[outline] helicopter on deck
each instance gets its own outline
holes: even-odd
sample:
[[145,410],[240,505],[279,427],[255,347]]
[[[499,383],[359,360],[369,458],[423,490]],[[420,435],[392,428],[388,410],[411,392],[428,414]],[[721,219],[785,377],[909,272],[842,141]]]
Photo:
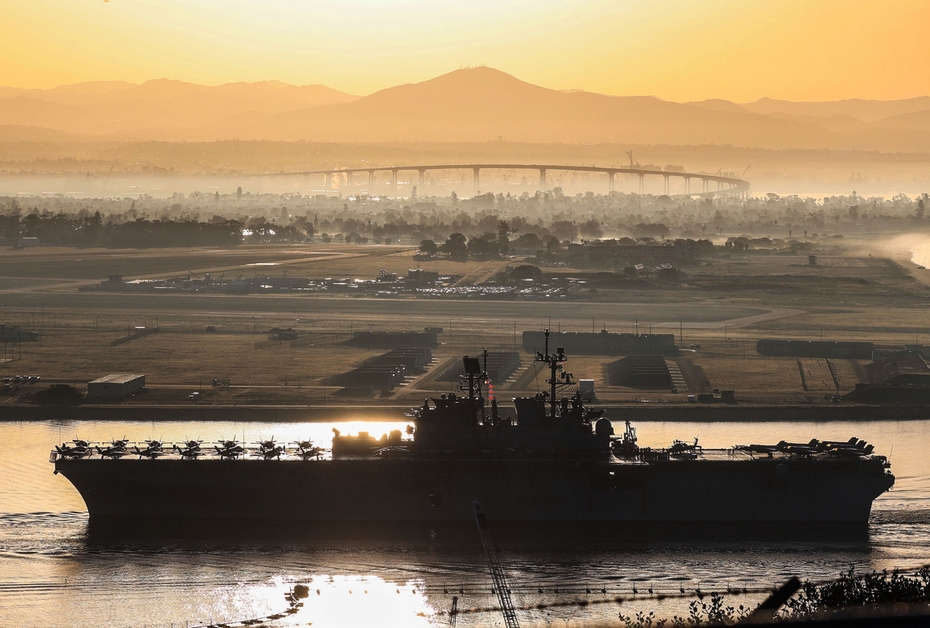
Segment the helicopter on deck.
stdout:
[[124,438],[111,441],[111,446],[104,448],[97,446],[95,448],[101,457],[118,458],[132,453],[127,448],[128,440]]
[[71,446],[64,442],[61,446],[55,446],[57,453],[63,457],[72,458],[79,458],[87,456],[93,453],[89,442],[85,440],[74,439]]
[[195,459],[205,453],[201,448],[202,440],[190,440],[185,442],[183,446],[173,445],[173,450],[178,452],[182,458]]
[[133,448],[133,452],[141,457],[150,458],[156,458],[165,454],[166,453],[163,448],[163,442],[153,439],[144,441],[147,446],[145,449],[141,449],[137,446]]
[[239,445],[237,439],[231,440],[220,440],[217,445],[213,446],[217,454],[222,458],[234,459],[246,452],[243,446]]
[[321,447],[314,446],[311,440],[304,440],[300,441],[294,441],[293,444],[297,447],[296,455],[304,459],[314,458],[319,458],[323,451]]
[[269,460],[273,458],[279,458],[282,454],[286,453],[286,448],[283,446],[277,445],[273,435],[270,440],[264,440],[254,443],[259,446],[259,453],[264,459]]
[[698,438],[695,438],[693,443],[689,443],[681,440],[675,440],[673,444],[669,449],[668,452],[670,456],[686,459],[696,459],[701,450],[701,448],[698,442]]

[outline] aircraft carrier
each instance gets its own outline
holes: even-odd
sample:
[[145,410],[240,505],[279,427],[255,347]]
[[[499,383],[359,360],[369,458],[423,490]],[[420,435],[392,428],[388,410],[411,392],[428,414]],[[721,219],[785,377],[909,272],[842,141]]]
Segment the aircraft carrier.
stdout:
[[92,531],[170,533],[189,527],[206,530],[311,525],[472,523],[472,503],[478,499],[492,521],[517,524],[675,524],[808,525],[867,524],[873,500],[894,485],[889,462],[861,440],[741,445],[719,450],[706,450],[697,443],[677,441],[663,449],[640,448],[629,421],[622,435],[615,435],[611,422],[584,404],[579,393],[559,396],[574,388],[573,376],[564,370],[565,354],[561,347],[550,353],[548,344],[535,358],[549,369],[548,392],[515,400],[516,418],[502,417],[479,358],[465,358],[461,391],[429,400],[413,411],[406,435],[396,431],[377,440],[364,433],[346,437],[336,432],[331,450],[322,450],[307,442],[283,445],[268,440],[252,448],[231,440],[208,446],[196,441],[171,446],[155,441],[132,448],[126,440],[95,446],[82,440],[56,447],[50,455],[56,471],[71,481],[86,502]]

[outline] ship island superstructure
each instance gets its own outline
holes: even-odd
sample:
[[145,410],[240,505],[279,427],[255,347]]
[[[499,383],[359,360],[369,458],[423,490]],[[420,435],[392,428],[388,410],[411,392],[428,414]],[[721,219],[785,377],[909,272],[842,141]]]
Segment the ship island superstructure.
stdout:
[[224,440],[211,447],[195,441],[172,445],[150,441],[133,446],[125,440],[99,445],[77,440],[52,450],[50,461],[77,488],[87,505],[92,530],[176,529],[187,525],[199,527],[326,523],[470,523],[475,499],[495,521],[523,524],[545,523],[654,524],[724,523],[748,525],[798,523],[866,525],[873,501],[895,483],[886,458],[873,453],[873,447],[860,440],[742,445],[713,451],[683,440],[661,449],[640,447],[629,420],[619,437],[602,411],[589,408],[578,393],[561,347],[550,352],[547,332],[545,349],[534,358],[549,371],[548,391],[514,400],[516,418],[502,416],[480,357],[464,357],[464,375],[458,392],[428,399],[411,413],[406,435],[395,430],[378,440],[366,433],[346,437],[335,429],[331,451],[323,450],[308,441],[282,445],[270,440],[251,446]]

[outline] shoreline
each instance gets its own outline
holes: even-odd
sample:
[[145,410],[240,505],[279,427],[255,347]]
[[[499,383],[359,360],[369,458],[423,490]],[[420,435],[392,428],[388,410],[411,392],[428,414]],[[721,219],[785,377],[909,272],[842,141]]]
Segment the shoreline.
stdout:
[[[370,406],[140,406],[126,407],[116,406],[36,407],[24,406],[0,408],[0,422],[54,421],[157,422],[178,421],[267,423],[338,422],[357,420],[378,421],[405,421],[410,405]],[[708,404],[704,405],[671,406],[662,404],[624,405],[594,405],[606,410],[605,417],[618,424],[627,419],[637,422],[850,422],[916,420],[930,419],[930,411],[923,405],[901,406],[878,406],[841,404],[778,406]],[[504,414],[514,415],[512,409],[503,407]]]

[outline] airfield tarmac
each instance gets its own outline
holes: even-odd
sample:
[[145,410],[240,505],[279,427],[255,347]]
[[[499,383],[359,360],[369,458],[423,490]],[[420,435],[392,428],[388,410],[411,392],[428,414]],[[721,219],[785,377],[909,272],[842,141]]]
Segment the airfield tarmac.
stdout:
[[[382,268],[402,275],[415,266],[452,276],[455,283],[480,286],[490,281],[505,262],[413,261],[413,247],[374,245],[251,245],[233,249],[222,248],[125,251],[39,247],[0,254],[0,321],[40,332],[41,340],[3,347],[3,374],[41,374],[43,382],[0,394],[0,406],[30,405],[29,393],[49,383],[69,383],[78,386],[110,372],[145,373],[150,392],[119,405],[183,405],[191,390],[202,391],[200,405],[231,406],[410,405],[429,395],[448,391],[450,384],[433,378],[438,369],[482,350],[520,352],[520,368],[508,381],[495,385],[509,397],[535,393],[544,377],[533,371],[532,356],[521,350],[521,332],[529,330],[674,333],[684,352],[677,361],[688,385],[686,390],[642,390],[609,385],[605,366],[620,356],[569,356],[575,377],[595,379],[598,400],[611,405],[654,403],[687,404],[687,396],[708,388],[735,389],[739,403],[770,405],[824,404],[862,382],[864,362],[762,357],[754,349],[758,338],[866,340],[892,348],[918,342],[929,332],[923,311],[930,289],[912,276],[921,271],[868,252],[859,244],[822,251],[815,268],[802,255],[748,255],[706,259],[686,269],[689,278],[679,285],[654,284],[648,289],[583,291],[561,298],[531,300],[329,294],[122,293],[81,290],[119,273],[125,279],[154,279],[181,275],[199,277],[301,276],[373,279]],[[443,327],[430,368],[396,389],[367,398],[341,398],[327,380],[384,351],[348,347],[343,343],[357,330],[421,331],[426,327]],[[135,326],[158,327],[159,332],[112,347],[113,342]],[[295,328],[303,334],[297,343],[268,340],[270,328]],[[542,266],[543,272],[584,273],[585,269]],[[231,382],[229,387],[212,388],[213,379]]]

